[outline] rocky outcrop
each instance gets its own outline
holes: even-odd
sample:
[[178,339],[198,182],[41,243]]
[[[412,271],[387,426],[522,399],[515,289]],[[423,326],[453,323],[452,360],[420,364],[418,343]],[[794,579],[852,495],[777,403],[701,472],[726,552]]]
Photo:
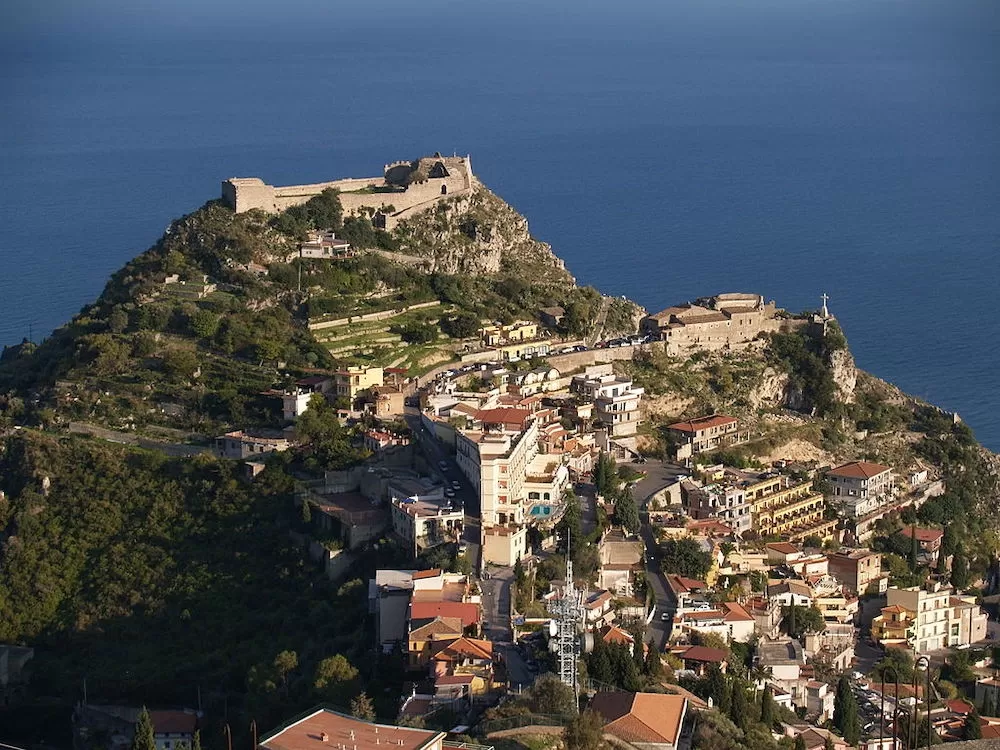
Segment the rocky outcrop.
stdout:
[[837,400],[843,403],[855,403],[855,390],[857,385],[858,373],[853,356],[847,348],[834,351],[829,358],[829,365],[834,382],[837,388]]
[[566,271],[564,262],[553,253],[550,246],[531,237],[526,219],[505,202],[477,181],[471,195],[440,202],[433,207],[401,222],[394,232],[400,241],[400,253],[429,259],[430,270],[452,274],[489,275],[505,274],[532,280],[572,285],[575,279]]

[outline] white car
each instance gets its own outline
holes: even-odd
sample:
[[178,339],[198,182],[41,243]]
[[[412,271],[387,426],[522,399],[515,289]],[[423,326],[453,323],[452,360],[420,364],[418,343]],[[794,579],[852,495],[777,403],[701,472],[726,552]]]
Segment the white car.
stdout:
[[660,617],[661,621],[666,622],[670,621],[671,618],[669,613],[667,612],[663,612]]

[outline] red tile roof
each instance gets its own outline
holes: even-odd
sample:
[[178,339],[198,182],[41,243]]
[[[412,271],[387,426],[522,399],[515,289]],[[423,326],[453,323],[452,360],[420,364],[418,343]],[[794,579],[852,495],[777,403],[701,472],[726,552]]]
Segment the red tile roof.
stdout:
[[423,570],[414,572],[411,576],[412,580],[418,580],[436,577],[442,573],[442,569],[438,568],[433,569]]
[[723,602],[722,605],[727,611],[724,619],[728,622],[745,621],[753,622],[754,618],[743,606],[735,602]]
[[904,527],[899,533],[907,538],[911,538],[915,535],[918,542],[925,543],[930,543],[942,539],[943,535],[943,531],[938,529],[920,529],[922,528],[913,529],[910,527]]
[[766,548],[786,555],[800,552],[800,549],[793,544],[786,542],[779,542],[777,543],[770,543],[766,544]]
[[681,653],[681,658],[686,661],[692,661],[708,663],[721,663],[726,661],[728,653],[726,650],[707,647],[705,646],[692,646]]
[[[267,750],[315,750],[319,747],[332,747],[347,743],[358,750],[381,750],[386,745],[391,745],[397,750],[422,750],[440,742],[444,733],[367,722],[326,709],[320,709],[263,738],[259,744]],[[329,738],[325,746],[321,739],[324,733]]]
[[965,715],[971,711],[973,707],[971,703],[961,699],[953,699],[946,702],[947,709],[954,713]]
[[667,575],[666,578],[668,584],[675,593],[686,593],[693,590],[701,590],[707,588],[707,583],[694,579],[688,578],[678,575]]
[[437,661],[450,661],[458,657],[465,657],[483,660],[492,660],[492,642],[473,638],[462,637],[449,644],[433,657]]
[[730,416],[716,414],[682,422],[680,422],[669,425],[668,429],[685,432],[695,432],[706,429],[738,423],[738,419]]
[[432,619],[436,617],[456,617],[461,619],[463,627],[467,627],[478,624],[480,620],[480,609],[478,604],[472,603],[448,602],[435,602],[412,602],[410,606],[410,620],[427,619]]
[[605,722],[604,731],[629,743],[646,743],[675,745],[679,737],[687,710],[687,699],[678,695],[643,693],[618,693],[598,692],[591,701],[590,708],[602,716]]
[[890,468],[879,464],[861,461],[856,461],[845,464],[828,471],[827,475],[859,479],[869,479],[882,473],[890,470]]
[[174,710],[165,710],[163,711],[150,711],[149,715],[155,732],[161,734],[170,733],[193,734],[197,728],[197,717],[194,713]]
[[447,675],[439,676],[435,681],[435,685],[441,686],[452,685],[470,685],[476,676],[469,674],[457,674],[455,675]]
[[477,411],[473,418],[486,424],[494,424],[517,425],[522,428],[524,424],[531,416],[531,412],[527,409],[509,408],[496,408]]

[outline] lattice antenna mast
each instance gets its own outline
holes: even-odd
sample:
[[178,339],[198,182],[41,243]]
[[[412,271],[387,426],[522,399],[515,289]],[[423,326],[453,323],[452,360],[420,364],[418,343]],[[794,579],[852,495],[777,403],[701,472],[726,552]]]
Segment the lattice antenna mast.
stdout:
[[581,594],[574,586],[572,564],[570,552],[570,532],[567,528],[566,578],[563,595],[558,612],[557,653],[559,664],[559,675],[562,682],[573,689],[575,696],[578,692],[578,679],[577,668],[579,653],[580,629],[583,613]]

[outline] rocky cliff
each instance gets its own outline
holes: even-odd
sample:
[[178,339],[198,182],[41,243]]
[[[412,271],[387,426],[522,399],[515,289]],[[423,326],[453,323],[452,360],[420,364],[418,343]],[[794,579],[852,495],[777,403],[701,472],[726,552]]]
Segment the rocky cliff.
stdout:
[[401,222],[394,232],[400,243],[400,254],[426,259],[428,270],[451,274],[485,275],[506,274],[537,282],[551,282],[570,285],[575,281],[566,270],[564,262],[553,253],[550,246],[533,238],[529,232],[527,220],[512,207],[476,180],[472,195],[440,202],[434,207]]

